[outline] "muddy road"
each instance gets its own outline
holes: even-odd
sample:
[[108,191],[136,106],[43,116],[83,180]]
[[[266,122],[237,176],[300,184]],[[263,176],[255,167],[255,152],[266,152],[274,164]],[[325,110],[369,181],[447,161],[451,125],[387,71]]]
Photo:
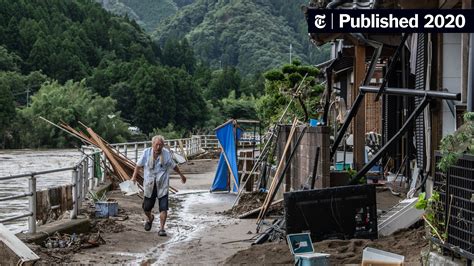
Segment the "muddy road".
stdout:
[[[255,231],[255,220],[239,220],[219,213],[231,207],[235,198],[235,194],[223,193],[209,193],[209,188],[213,180],[217,160],[203,160],[180,166],[188,180],[186,184],[181,184],[180,180],[176,175],[171,176],[170,184],[178,189],[180,193],[170,196],[170,208],[166,225],[167,237],[158,236],[159,225],[158,210],[154,209],[155,218],[151,231],[147,232],[143,228],[145,220],[141,207],[141,199],[136,196],[125,196],[119,191],[109,192],[109,198],[118,200],[122,217],[127,216],[127,220],[121,221],[116,220],[115,224],[120,225],[120,232],[100,233],[106,243],[95,248],[85,249],[57,256],[53,262],[97,264],[111,263],[116,264],[213,264],[221,263],[228,257],[239,251],[249,247],[250,242],[241,240],[253,238]],[[52,262],[47,254],[41,254],[44,263]]]

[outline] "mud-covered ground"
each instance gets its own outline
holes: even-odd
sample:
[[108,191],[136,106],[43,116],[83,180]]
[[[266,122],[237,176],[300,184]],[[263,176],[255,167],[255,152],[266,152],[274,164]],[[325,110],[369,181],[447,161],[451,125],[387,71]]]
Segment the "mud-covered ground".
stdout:
[[235,198],[235,194],[223,193],[209,193],[209,188],[212,182],[217,161],[204,159],[195,161],[179,166],[188,179],[186,184],[181,184],[180,179],[175,175],[171,176],[170,184],[179,190],[178,194],[170,195],[170,209],[166,229],[169,236],[165,237],[158,236],[159,220],[156,208],[154,222],[151,232],[146,232],[143,227],[145,219],[141,207],[142,200],[137,196],[125,196],[119,191],[110,192],[108,197],[119,202],[120,214],[117,219],[110,221],[104,219],[99,221],[94,228],[100,228],[100,235],[104,242],[98,246],[85,248],[55,249],[33,246],[34,250],[39,253],[44,264],[54,263],[111,264],[196,264],[214,264],[223,262],[226,258],[238,251],[248,248],[249,244],[246,240],[254,236],[251,232],[255,232],[255,222],[251,220],[240,220],[219,213],[230,208]]
[[[328,240],[312,243],[316,252],[330,254],[330,264],[334,265],[355,264],[359,265],[362,260],[362,252],[365,247],[371,247],[391,252],[405,256],[406,265],[421,265],[421,258],[420,254],[422,250],[427,248],[428,242],[425,238],[425,231],[423,226],[415,228],[402,230],[390,236],[377,239],[373,241],[365,239],[339,240]],[[293,255],[290,253],[288,245],[284,240],[279,243],[270,243],[252,246],[248,249],[237,252],[226,260],[224,264],[252,264],[256,261],[263,264],[294,264]]]
[[[269,243],[255,246],[250,245],[257,236],[255,219],[240,219],[234,218],[239,214],[261,206],[266,195],[259,193],[245,194],[238,205],[231,210],[236,194],[222,193],[209,193],[209,189],[214,177],[217,160],[201,159],[179,166],[188,178],[187,184],[181,184],[179,177],[173,173],[170,184],[179,190],[178,194],[170,195],[170,209],[166,228],[168,237],[158,237],[159,221],[156,208],[156,216],[151,232],[146,232],[143,227],[145,219],[141,207],[142,200],[137,196],[124,196],[119,190],[109,193],[109,198],[117,200],[120,207],[119,217],[107,220],[94,220],[92,233],[85,236],[81,245],[73,245],[66,249],[31,246],[42,257],[41,264],[60,263],[105,264],[180,264],[188,265],[201,264],[292,264],[293,258],[285,241]],[[420,251],[428,243],[423,237],[425,231],[420,227],[403,231],[391,236],[373,241],[367,240],[330,240],[314,243],[315,251],[320,252],[331,253],[331,264],[352,263],[360,263],[363,249],[368,246],[405,255],[408,262],[418,264]],[[386,210],[402,199],[395,196],[387,189],[378,189],[377,193],[378,209]]]

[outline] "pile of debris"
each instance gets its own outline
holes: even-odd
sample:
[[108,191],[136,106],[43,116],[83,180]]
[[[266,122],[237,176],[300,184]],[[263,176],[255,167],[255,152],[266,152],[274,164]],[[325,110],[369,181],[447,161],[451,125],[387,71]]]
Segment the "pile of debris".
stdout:
[[[255,192],[247,193],[242,194],[239,200],[238,204],[234,205],[231,209],[224,211],[223,214],[242,219],[247,218],[255,218],[260,210],[265,199],[267,195],[267,193],[256,191]],[[283,212],[283,202],[280,200],[275,202],[271,207],[268,212],[268,214],[277,214]]]
[[66,263],[70,261],[70,254],[75,253],[83,249],[97,247],[106,243],[100,234],[101,233],[79,234],[61,234],[57,232],[55,234],[49,237],[40,245],[29,245],[32,250],[41,257],[41,261],[45,263]]
[[121,232],[125,230],[125,226],[121,223],[117,223],[114,219],[107,219],[95,220],[91,221],[91,232],[100,233],[117,233]]
[[208,150],[203,153],[197,155],[189,158],[190,159],[194,160],[211,159],[219,159],[221,152],[220,150]]
[[[405,262],[409,265],[421,265],[420,258],[420,253],[424,250],[428,249],[428,241],[424,241],[425,237],[425,228],[420,223],[408,229],[403,229],[389,236],[373,240],[365,239],[355,239],[345,240],[333,239],[316,242],[313,243],[314,249],[318,252],[332,254],[329,258],[329,265],[361,264],[362,259],[362,252],[364,248],[370,247],[405,255]],[[269,243],[261,245],[253,245],[249,248],[238,252],[226,260],[223,264],[251,264],[257,261],[262,264],[294,264],[294,257],[288,248],[288,244],[284,241]]]
[[[136,166],[135,162],[131,160],[114,148],[107,142],[90,128],[79,121],[80,124],[85,128],[87,133],[76,129],[62,122],[58,124],[56,124],[40,116],[40,118],[58,128],[79,139],[85,143],[100,148],[110,164],[111,168],[103,161],[103,167],[112,173],[122,182],[131,179]],[[143,191],[143,169],[141,169],[138,174],[137,180],[141,191]],[[169,188],[171,193],[176,193],[178,190],[170,186]]]

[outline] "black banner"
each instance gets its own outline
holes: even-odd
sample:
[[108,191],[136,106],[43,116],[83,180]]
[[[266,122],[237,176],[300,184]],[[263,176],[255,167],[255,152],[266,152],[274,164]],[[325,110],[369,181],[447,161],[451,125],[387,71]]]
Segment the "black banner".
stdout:
[[328,9],[321,9],[309,8],[307,13],[308,33],[346,33],[350,32],[371,33],[389,33],[416,32],[425,33],[430,32],[434,33],[439,32],[447,33],[466,32],[474,32],[474,9],[382,9],[360,10]]

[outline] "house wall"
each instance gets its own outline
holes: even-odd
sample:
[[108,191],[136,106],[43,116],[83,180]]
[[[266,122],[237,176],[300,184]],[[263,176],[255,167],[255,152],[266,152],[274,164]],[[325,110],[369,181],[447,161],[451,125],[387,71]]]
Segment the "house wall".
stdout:
[[[373,131],[378,133],[382,133],[382,100],[375,102],[376,94],[367,93],[365,96],[365,113],[366,117],[365,121],[366,125],[366,133]],[[382,68],[377,68],[374,73],[369,85],[371,86],[375,86],[379,87],[383,81]],[[350,88],[354,87],[353,86],[354,78],[353,72],[351,70],[350,78],[350,82],[347,91],[348,95],[349,95],[347,99],[352,99],[350,95],[352,93]],[[352,103],[348,100],[348,109],[350,109]]]
[[[442,79],[442,88],[446,88],[452,93],[461,93],[461,67],[462,63],[461,56],[461,33],[445,33],[443,36],[443,41],[442,62],[443,66]],[[456,127],[456,121],[455,117],[451,112],[445,100],[444,102],[443,100],[442,109],[443,126],[442,131],[443,137],[455,131]],[[460,104],[460,101],[455,101],[454,104]]]
[[[284,191],[299,190],[308,182],[308,177],[311,176],[313,170],[317,147],[320,147],[320,151],[318,163],[317,178],[315,184],[315,188],[322,188],[329,187],[329,171],[330,167],[329,148],[329,127],[319,126],[317,127],[309,127],[306,131],[297,148],[289,169],[285,174],[285,178],[276,197],[277,199],[282,197]],[[291,127],[290,125],[285,125],[280,127],[279,138],[277,144],[277,165],[281,159],[285,145],[286,144]],[[288,158],[295,143],[303,128],[302,127],[298,127],[292,139],[292,143],[289,150],[286,152],[285,160]]]

